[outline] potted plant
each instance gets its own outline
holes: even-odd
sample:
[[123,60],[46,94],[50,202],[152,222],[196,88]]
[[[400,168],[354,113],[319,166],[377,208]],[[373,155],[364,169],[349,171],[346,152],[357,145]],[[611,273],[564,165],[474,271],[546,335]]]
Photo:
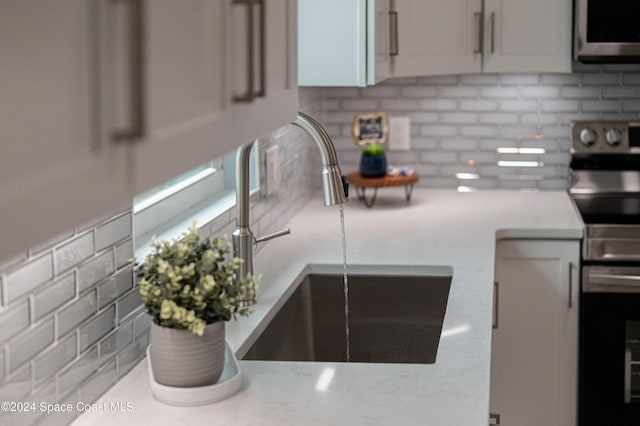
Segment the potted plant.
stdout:
[[376,142],[372,142],[363,147],[360,165],[360,172],[363,177],[381,177],[386,175],[387,171],[387,162],[384,147]]
[[147,312],[152,318],[150,355],[154,379],[160,384],[178,387],[190,387],[210,385],[219,381],[224,365],[225,335],[224,323],[238,315],[247,316],[250,310],[239,307],[239,300],[244,294],[249,284],[257,282],[256,277],[249,276],[242,280],[237,279],[236,271],[243,260],[229,257],[231,247],[225,237],[201,240],[195,223],[186,234],[172,241],[152,242],[153,250],[137,268],[141,295]]

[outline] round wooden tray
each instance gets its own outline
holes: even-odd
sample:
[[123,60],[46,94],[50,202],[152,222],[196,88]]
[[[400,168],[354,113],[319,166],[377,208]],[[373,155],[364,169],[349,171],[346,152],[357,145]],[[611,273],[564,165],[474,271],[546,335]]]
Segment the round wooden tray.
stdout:
[[[405,197],[407,202],[410,201],[414,184],[419,180],[419,176],[415,172],[407,176],[395,176],[387,175],[382,177],[372,178],[363,177],[359,172],[352,172],[347,175],[347,180],[349,184],[355,186],[359,200],[364,202],[365,205],[370,208],[374,205],[377,195],[378,188],[385,187],[390,187],[405,186]],[[373,197],[369,199],[366,198],[365,190],[369,187],[374,189]]]

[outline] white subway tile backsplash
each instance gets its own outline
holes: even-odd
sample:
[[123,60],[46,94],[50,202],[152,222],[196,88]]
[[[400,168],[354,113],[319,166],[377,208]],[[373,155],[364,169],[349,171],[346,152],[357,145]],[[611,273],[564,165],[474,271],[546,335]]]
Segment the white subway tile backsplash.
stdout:
[[80,352],[83,352],[116,327],[115,317],[116,313],[115,305],[112,305],[97,316],[92,319],[85,325],[79,329],[79,348]]
[[538,100],[504,100],[500,102],[500,110],[507,112],[536,112],[538,109]]
[[439,137],[456,136],[458,132],[457,126],[447,125],[424,125],[420,127],[420,133],[422,136]]
[[427,99],[419,102],[420,109],[427,111],[456,111],[458,107],[458,102],[453,100],[439,99]]
[[345,111],[364,112],[368,111],[375,112],[378,108],[378,101],[373,99],[346,99],[342,101],[342,110]]
[[421,99],[428,98],[434,98],[438,96],[437,87],[433,86],[428,86],[424,87],[420,86],[409,86],[402,88],[401,93],[402,98],[417,98]]
[[542,74],[540,77],[541,84],[546,85],[571,86],[578,86],[580,83],[580,74]]
[[36,358],[34,363],[36,384],[38,385],[44,381],[54,376],[57,372],[63,368],[76,358],[77,354],[77,338],[75,333],[68,338],[60,342],[37,358]]
[[61,273],[77,265],[91,256],[94,252],[94,233],[91,231],[77,237],[62,246],[58,247],[55,251],[56,273]]
[[28,366],[25,367],[15,372],[3,382],[0,388],[0,400],[5,401],[21,401],[31,390],[31,368]]
[[[84,385],[80,389],[80,400],[86,403],[93,403],[117,381],[116,361],[114,360],[102,367],[90,377]],[[126,402],[114,401],[115,402],[127,404]]]
[[9,362],[9,372],[15,371],[18,367],[31,360],[35,355],[54,342],[54,322],[52,317],[34,328],[27,331],[19,338],[14,340],[8,344]]
[[97,299],[95,290],[91,290],[91,291],[61,311],[57,315],[57,325],[58,331],[57,335],[60,337],[75,329],[81,323],[96,313],[97,309]]
[[118,242],[127,238],[132,234],[132,213],[130,211],[96,228],[96,250],[100,251],[108,247],[112,246]]
[[2,315],[2,327],[0,327],[0,342],[4,342],[29,326],[30,320],[29,304],[28,300],[25,300],[18,304],[14,304],[11,309],[10,309]]
[[478,94],[478,88],[474,87],[466,86],[443,86],[440,90],[440,95],[444,98],[475,98]]
[[[477,188],[506,187],[548,189],[566,186],[569,160],[569,123],[573,121],[606,119],[617,120],[640,120],[640,67],[636,65],[610,66],[576,64],[574,74],[482,74],[421,77],[415,82],[385,81],[373,91],[363,88],[368,100],[378,100],[382,111],[386,106],[393,115],[406,115],[412,119],[412,152],[419,153],[414,169],[427,174],[431,179],[419,181],[419,186],[434,186],[457,187],[461,182],[450,179],[449,172],[457,167],[462,170],[471,165],[478,167],[479,179],[467,184]],[[517,156],[511,159],[540,161],[540,168],[498,167],[497,162],[501,157],[495,151],[501,147],[523,147],[545,149],[545,155]],[[345,157],[350,167],[357,166],[357,154],[344,152],[352,149],[346,141],[337,147],[342,162]],[[339,115],[345,111],[338,110],[327,116],[328,125],[350,126],[350,122]],[[326,94],[328,101],[344,99],[341,89],[334,89]],[[375,92],[393,95],[393,99],[372,96]],[[344,130],[339,133],[330,136],[349,136]]]
[[442,113],[441,118],[442,122],[446,124],[474,124],[478,123],[478,115],[474,113],[456,112],[449,113]]
[[636,87],[630,87],[604,87],[602,90],[602,97],[605,99],[638,99],[640,96],[640,89]]
[[581,79],[582,83],[586,86],[597,86],[620,85],[621,83],[621,75],[618,73],[583,73]]
[[125,318],[134,311],[142,306],[142,299],[136,287],[135,289],[125,296],[119,299],[116,304],[118,309],[118,323],[121,323],[124,318]]
[[502,74],[499,76],[499,80],[502,85],[537,85],[539,82],[539,74]]
[[396,86],[386,85],[378,85],[374,86],[369,86],[365,88],[361,89],[361,96],[367,98],[391,98],[399,96],[400,92],[400,88]]
[[460,83],[463,85],[481,86],[484,85],[490,86],[497,85],[498,81],[498,74],[472,74],[468,75],[460,75]]
[[100,364],[104,364],[105,361],[113,357],[134,341],[134,321],[130,320],[121,326],[100,342],[99,346]]
[[482,100],[471,99],[467,100],[462,100],[459,102],[460,110],[465,111],[478,111],[476,112],[485,111],[494,111],[498,109],[498,105],[497,101],[493,100]]
[[518,98],[519,94],[519,91],[517,87],[482,87],[480,93],[483,98]]
[[36,321],[40,319],[44,316],[58,309],[68,302],[73,299],[76,293],[75,277],[74,272],[49,285],[42,287],[44,288],[33,295],[33,314]]
[[574,112],[579,110],[579,104],[577,101],[569,100],[541,100],[541,108],[543,112]]
[[60,396],[63,397],[67,396],[74,391],[78,389],[79,385],[89,377],[97,370],[99,365],[98,348],[95,347],[83,355],[70,365],[61,373],[58,376],[58,391]]
[[418,109],[418,101],[410,99],[380,99],[380,105],[379,109],[386,111],[413,111]]
[[133,239],[129,237],[129,239],[119,244],[115,248],[116,252],[115,256],[116,262],[116,268],[121,268],[128,264],[133,260],[134,254]]
[[133,280],[133,272],[131,268],[128,268],[121,271],[111,278],[98,286],[98,307],[101,309],[108,305],[133,288],[134,281]]
[[53,258],[50,252],[33,260],[26,264],[19,264],[12,269],[7,271],[5,276],[7,293],[6,298],[8,303],[11,303],[22,296],[31,292],[49,280],[53,277]]
[[115,271],[114,256],[114,251],[111,249],[85,262],[78,270],[78,284],[79,292],[83,292],[93,285],[107,277]]

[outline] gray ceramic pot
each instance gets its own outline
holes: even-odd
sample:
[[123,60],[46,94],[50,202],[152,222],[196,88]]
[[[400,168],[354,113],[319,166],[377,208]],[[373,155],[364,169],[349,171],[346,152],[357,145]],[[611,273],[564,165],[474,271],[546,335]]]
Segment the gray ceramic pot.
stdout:
[[162,327],[152,323],[151,329],[150,348],[151,364],[155,381],[164,385],[176,387],[195,387],[215,384],[220,378],[224,365],[225,341],[225,322],[217,322],[206,326],[203,336],[198,336],[187,330],[180,330]]

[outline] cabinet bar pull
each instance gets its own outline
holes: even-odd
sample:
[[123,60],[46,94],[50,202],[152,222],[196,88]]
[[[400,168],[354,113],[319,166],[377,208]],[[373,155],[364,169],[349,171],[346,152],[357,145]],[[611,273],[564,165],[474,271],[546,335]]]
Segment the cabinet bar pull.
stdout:
[[495,419],[495,423],[490,423],[490,425],[499,425],[501,424],[500,419],[500,414],[492,413],[491,412],[489,416],[490,422]]
[[265,5],[265,0],[255,0],[255,4],[257,4],[259,8],[260,38],[259,36],[260,59],[259,78],[260,89],[254,93],[254,97],[264,97],[266,93],[266,28]]
[[573,262],[569,262],[569,269],[568,267],[569,273],[569,289],[568,306],[570,310],[573,306],[573,273],[574,266]]
[[490,23],[491,27],[490,34],[490,53],[495,53],[495,12],[490,13]]
[[624,390],[624,403],[631,403],[631,390],[632,368],[632,354],[631,349],[627,346],[625,349],[625,367]]
[[494,281],[494,322],[492,328],[494,329],[498,329],[499,325],[499,285],[498,281]]
[[476,54],[482,54],[483,50],[483,12],[476,12],[472,15],[474,15],[474,23],[476,27],[475,33],[477,38],[476,43],[476,47],[473,53]]
[[398,11],[389,11],[390,40],[390,49],[389,56],[399,56],[399,46],[398,23]]
[[247,103],[251,102],[255,99],[254,82],[254,77],[253,73],[254,69],[254,23],[253,8],[254,0],[233,0],[233,5],[247,6],[247,55],[247,88],[244,94],[233,96],[233,102],[240,103]]
[[130,68],[130,89],[128,98],[131,108],[130,122],[128,129],[116,130],[111,135],[112,139],[117,142],[130,142],[139,140],[145,135],[144,76],[145,45],[144,10],[143,0],[114,0],[126,2],[131,16],[129,22],[130,26],[129,30],[131,37],[130,47],[128,51]]

